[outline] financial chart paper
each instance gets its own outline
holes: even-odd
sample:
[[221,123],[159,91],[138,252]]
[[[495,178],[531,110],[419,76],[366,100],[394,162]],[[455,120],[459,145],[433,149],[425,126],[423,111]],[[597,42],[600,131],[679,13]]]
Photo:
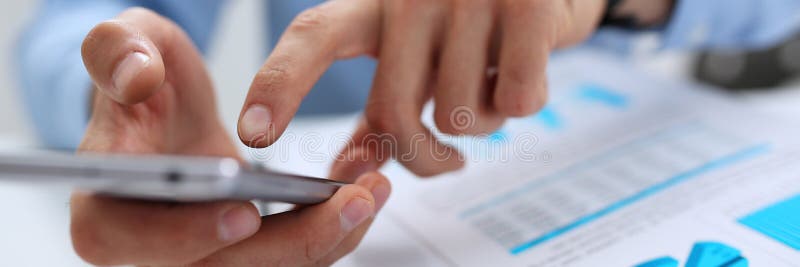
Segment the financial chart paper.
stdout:
[[[798,124],[749,112],[735,101],[712,89],[654,78],[609,59],[595,58],[586,61],[586,55],[570,55],[555,59],[549,70],[550,98],[544,109],[535,116],[511,120],[494,134],[476,137],[441,137],[461,150],[468,161],[464,170],[426,179],[418,179],[394,162],[383,169],[394,184],[393,195],[376,225],[358,251],[340,265],[378,264],[382,258],[417,265],[474,266],[796,266],[800,263],[800,150],[796,140]],[[302,161],[291,160],[276,167],[296,170],[310,167]],[[599,69],[597,62],[606,62]]]

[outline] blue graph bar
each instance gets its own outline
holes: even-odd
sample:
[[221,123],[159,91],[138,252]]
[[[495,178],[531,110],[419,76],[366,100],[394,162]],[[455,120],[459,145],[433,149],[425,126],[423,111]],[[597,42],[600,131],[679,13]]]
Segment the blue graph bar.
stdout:
[[657,184],[629,197],[625,198],[600,210],[580,218],[566,225],[551,231],[534,239],[513,247],[509,251],[512,255],[516,255],[536,246],[559,236],[574,229],[596,220],[611,213],[671,187],[701,175],[751,158],[766,153],[769,149],[769,144],[759,144],[739,151],[729,155],[706,163],[698,167],[671,177],[661,183]]
[[772,205],[739,219],[738,222],[749,227],[794,249],[800,250],[800,194]]
[[508,134],[502,129],[500,129],[488,135],[488,139],[493,142],[496,143],[503,143],[508,141]]
[[716,242],[699,242],[694,245],[686,262],[685,267],[728,267],[732,266],[741,267],[745,267],[749,265],[748,260],[742,256],[740,251],[737,249],[722,243]]
[[675,259],[671,257],[666,256],[660,258],[654,259],[647,262],[636,265],[634,266],[637,267],[677,267],[679,266],[679,262]]
[[[748,267],[749,263],[748,259],[744,257],[738,249],[720,242],[710,241],[702,241],[694,243],[684,267]],[[676,259],[669,256],[665,256],[635,265],[635,267],[678,267],[679,263]]]
[[563,120],[553,107],[547,105],[539,111],[533,118],[539,121],[547,128],[551,130],[555,130],[562,129],[564,126]]
[[626,108],[629,103],[628,98],[624,95],[618,93],[601,86],[594,84],[585,84],[580,87],[579,92],[579,97],[586,100],[597,102],[616,108]]

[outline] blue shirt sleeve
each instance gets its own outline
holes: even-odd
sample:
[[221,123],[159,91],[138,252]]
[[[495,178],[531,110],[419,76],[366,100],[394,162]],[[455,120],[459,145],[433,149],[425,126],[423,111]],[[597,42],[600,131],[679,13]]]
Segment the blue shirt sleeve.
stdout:
[[[648,32],[656,32],[659,36],[661,49],[670,49],[691,50],[709,48],[757,49],[774,45],[796,33],[800,32],[800,0],[675,0],[675,6],[670,19],[667,24]],[[621,54],[627,53],[631,48],[631,41],[641,32],[612,28],[600,28],[587,44],[592,46],[605,48]]]
[[663,33],[662,42],[665,48],[703,48],[707,47],[730,48],[760,48],[776,44],[800,30],[800,0],[676,0],[673,14]]
[[221,1],[210,0],[194,1],[109,1],[87,0],[48,0],[42,2],[34,20],[23,33],[17,45],[16,59],[20,80],[20,87],[29,113],[39,137],[47,147],[61,149],[74,149],[79,143],[84,133],[89,116],[92,83],[83,65],[80,49],[83,39],[93,26],[102,21],[112,18],[130,6],[144,6],[172,19],[184,28],[202,52],[206,49],[216,20]]

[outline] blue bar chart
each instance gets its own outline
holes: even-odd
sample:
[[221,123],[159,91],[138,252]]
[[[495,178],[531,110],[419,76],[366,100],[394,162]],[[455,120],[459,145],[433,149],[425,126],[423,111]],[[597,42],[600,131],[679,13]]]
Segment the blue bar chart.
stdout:
[[[720,242],[708,241],[702,241],[694,244],[686,261],[683,266],[688,267],[745,267],[749,266],[749,261],[742,254],[739,250],[735,248]],[[672,257],[664,256],[638,264],[634,267],[679,267],[679,261]]]
[[794,249],[800,251],[800,194],[769,206],[739,219],[740,223],[754,230]]
[[588,159],[550,175],[517,187],[512,190],[471,206],[461,211],[459,216],[478,230],[506,248],[510,254],[517,255],[647,198],[660,192],[704,174],[742,162],[765,153],[769,150],[769,145],[762,143],[750,143],[729,138],[701,124],[688,124],[667,128],[662,131],[616,147],[595,158]]

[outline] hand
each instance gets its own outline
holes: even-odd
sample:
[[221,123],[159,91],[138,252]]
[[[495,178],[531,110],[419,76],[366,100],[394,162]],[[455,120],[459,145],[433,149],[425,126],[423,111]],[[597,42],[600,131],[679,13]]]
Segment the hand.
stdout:
[[[74,193],[71,200],[71,228],[73,244],[77,253],[88,262],[98,265],[159,265],[302,266],[330,264],[355,248],[365,233],[373,217],[387,199],[390,189],[388,181],[377,172],[359,176],[354,185],[343,186],[330,200],[321,204],[261,218],[253,204],[243,201],[224,201],[192,204],[151,202],[114,198],[78,192]],[[217,115],[212,86],[201,57],[184,32],[172,22],[145,9],[136,8],[125,11],[113,20],[97,25],[85,39],[82,50],[84,62],[96,86],[92,117],[79,151],[118,153],[208,155],[239,158],[236,147],[223,128]],[[355,174],[339,172],[333,175],[344,177]]]
[[[365,0],[332,0],[304,12],[290,25],[253,81],[239,121],[239,138],[249,146],[262,147],[273,143],[283,131],[306,93],[334,60],[366,55],[377,56],[379,64],[365,113],[365,118],[353,137],[353,146],[348,146],[334,169],[375,169],[392,156],[417,175],[428,176],[460,168],[464,160],[454,149],[439,142],[420,121],[422,106],[432,97],[435,103],[434,119],[439,130],[449,134],[478,134],[491,132],[501,126],[506,118],[524,116],[534,113],[545,104],[547,96],[545,72],[549,54],[555,49],[578,43],[593,32],[604,11],[605,0]],[[388,148],[369,144],[384,144],[387,138],[392,145]]]

